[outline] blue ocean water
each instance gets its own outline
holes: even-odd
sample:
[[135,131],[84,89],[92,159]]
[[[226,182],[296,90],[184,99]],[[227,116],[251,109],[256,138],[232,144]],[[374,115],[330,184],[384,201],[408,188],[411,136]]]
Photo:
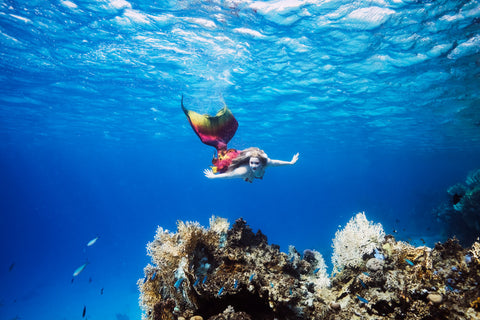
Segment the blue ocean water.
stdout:
[[[465,179],[468,172],[479,167],[480,151],[480,3],[475,0],[377,0],[365,1],[330,0],[226,1],[139,1],[109,0],[17,1],[5,0],[0,3],[0,262],[0,319],[80,319],[85,306],[87,319],[140,319],[136,279],[143,277],[143,267],[149,262],[144,245],[153,239],[157,225],[174,231],[176,220],[195,220],[206,226],[212,214],[230,219],[231,223],[242,216],[254,230],[260,229],[285,252],[291,243],[300,250],[317,249],[329,262],[334,232],[358,211],[365,211],[368,219],[382,223],[387,233],[408,241],[426,239],[429,244],[446,239],[448,227],[437,222],[433,209],[446,199],[446,188]],[[187,108],[212,115],[226,102],[241,125],[229,146],[239,149],[257,145],[273,159],[289,160],[298,151],[301,157],[295,166],[268,169],[263,180],[247,183],[240,180],[207,180],[201,171],[209,166],[214,149],[201,143],[191,129],[179,105],[182,94]],[[87,261],[86,269],[72,281],[73,271]],[[98,235],[98,241],[90,247],[85,245]]]

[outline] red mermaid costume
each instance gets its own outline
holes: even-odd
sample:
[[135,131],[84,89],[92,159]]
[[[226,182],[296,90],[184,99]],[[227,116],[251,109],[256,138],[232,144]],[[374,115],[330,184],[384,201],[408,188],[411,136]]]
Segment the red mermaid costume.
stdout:
[[232,160],[236,158],[241,151],[234,149],[227,149],[227,144],[234,136],[238,127],[238,122],[226,105],[214,116],[206,115],[208,114],[202,115],[196,112],[186,109],[183,104],[183,97],[182,95],[181,106],[188,120],[194,131],[203,143],[214,147],[217,151],[217,155],[212,158],[212,171],[215,173],[222,173],[228,170],[228,168],[232,162]]

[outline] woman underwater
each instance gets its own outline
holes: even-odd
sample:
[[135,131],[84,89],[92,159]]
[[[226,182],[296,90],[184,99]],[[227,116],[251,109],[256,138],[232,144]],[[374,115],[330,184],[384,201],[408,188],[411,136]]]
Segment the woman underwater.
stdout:
[[291,161],[274,160],[269,158],[263,150],[255,147],[251,147],[241,151],[234,149],[227,149],[227,144],[233,137],[238,127],[238,122],[226,105],[214,116],[206,115],[201,115],[193,111],[186,109],[183,104],[183,97],[182,95],[181,106],[186,116],[194,131],[203,143],[215,147],[217,151],[217,156],[213,158],[211,169],[205,169],[204,173],[207,178],[216,179],[240,178],[252,183],[254,179],[262,179],[266,168],[275,166],[292,165],[297,162],[299,155],[298,153],[294,155]]

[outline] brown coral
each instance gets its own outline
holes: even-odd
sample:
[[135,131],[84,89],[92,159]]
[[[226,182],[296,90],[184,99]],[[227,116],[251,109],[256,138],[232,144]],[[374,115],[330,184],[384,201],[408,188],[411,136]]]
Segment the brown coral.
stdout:
[[[143,316],[151,319],[153,315],[169,313],[157,303],[171,298],[175,303],[175,314],[186,318],[194,314],[200,314],[205,318],[224,319],[274,319],[300,319],[302,314],[313,314],[317,308],[323,309],[323,302],[314,296],[315,288],[321,288],[314,280],[320,276],[314,271],[320,254],[313,252],[309,262],[301,259],[293,263],[285,253],[281,253],[278,246],[268,244],[267,237],[259,231],[254,233],[243,219],[238,219],[229,231],[222,235],[225,229],[220,232],[211,227],[206,229],[195,223],[178,223],[177,233],[171,233],[160,228],[153,242],[148,245],[149,252],[155,265],[145,268],[146,278],[138,283],[141,291],[141,305],[145,312]],[[234,316],[222,313],[229,305],[237,311]],[[157,275],[154,279],[151,275],[154,271]],[[304,297],[309,297],[308,302],[304,301]]]
[[437,245],[432,249],[425,247],[416,247],[404,242],[397,242],[394,237],[388,235],[380,246],[375,259],[372,255],[364,255],[363,261],[356,266],[346,266],[331,279],[331,286],[319,285],[318,278],[318,253],[308,250],[301,256],[293,247],[289,248],[289,254],[281,253],[278,246],[268,244],[267,237],[259,231],[254,233],[243,219],[238,219],[228,232],[224,220],[212,219],[210,228],[206,229],[195,223],[178,223],[177,233],[171,233],[160,228],[155,239],[148,247],[154,264],[145,267],[145,278],[139,281],[144,318],[151,320],[160,320],[188,319],[195,315],[211,320],[288,319],[404,319],[474,319],[480,317],[480,291],[477,286],[480,282],[479,243],[475,243],[470,249],[463,249],[455,239]]
[[175,301],[172,299],[168,299],[164,300],[160,300],[154,305],[152,317],[153,320],[171,320],[175,319],[175,317],[173,313],[175,305]]

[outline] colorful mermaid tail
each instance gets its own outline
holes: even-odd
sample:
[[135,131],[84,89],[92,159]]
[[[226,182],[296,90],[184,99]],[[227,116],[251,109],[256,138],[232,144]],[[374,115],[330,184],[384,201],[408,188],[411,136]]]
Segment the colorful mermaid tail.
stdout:
[[233,137],[238,127],[238,122],[226,105],[214,116],[210,116],[209,114],[201,115],[199,113],[192,111],[186,109],[183,104],[183,97],[182,95],[181,105],[184,112],[195,133],[197,134],[201,141],[205,144],[215,147],[218,151],[227,149],[227,144]]
[[212,162],[213,166],[211,166],[213,173],[222,173],[227,171],[232,162],[232,160],[236,158],[240,153],[241,152],[235,149],[229,149],[227,150],[218,150],[217,152],[217,156],[212,158]]

